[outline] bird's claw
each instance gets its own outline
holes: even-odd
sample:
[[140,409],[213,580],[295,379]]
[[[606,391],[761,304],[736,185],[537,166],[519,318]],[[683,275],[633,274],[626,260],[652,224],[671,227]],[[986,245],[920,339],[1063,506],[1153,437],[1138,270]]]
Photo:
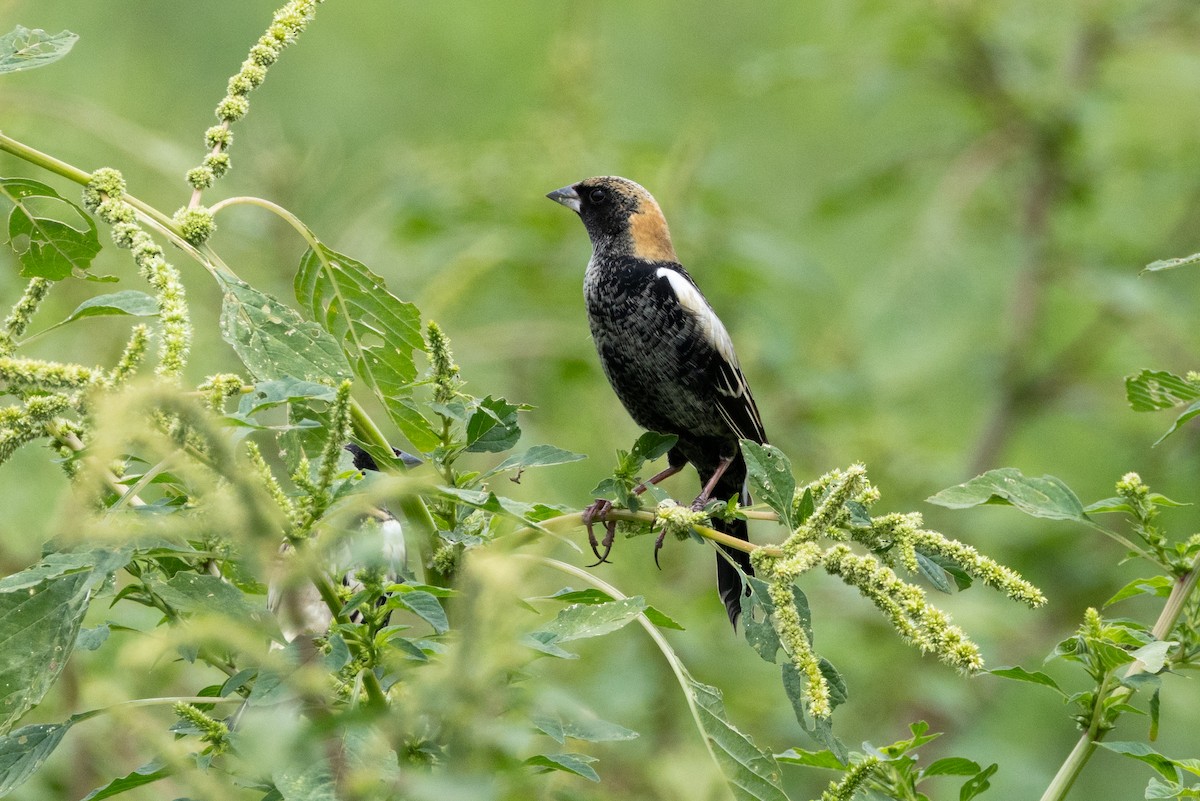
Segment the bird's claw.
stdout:
[[702,493],[701,495],[697,496],[691,505],[691,510],[696,512],[703,511],[709,503],[710,499],[706,494]]
[[659,553],[663,546],[666,533],[666,527],[660,530],[655,541],[654,552],[654,559],[657,569],[662,570],[661,566],[659,562]]
[[[598,561],[588,567],[594,567],[603,563],[612,563],[607,559],[614,542],[617,521],[613,520],[605,522],[606,534],[602,541],[598,542],[593,529],[594,523],[600,518],[604,518],[613,508],[612,502],[604,499],[597,499],[582,512],[582,520],[588,532],[588,541],[591,548]],[[599,551],[603,547],[603,554]]]

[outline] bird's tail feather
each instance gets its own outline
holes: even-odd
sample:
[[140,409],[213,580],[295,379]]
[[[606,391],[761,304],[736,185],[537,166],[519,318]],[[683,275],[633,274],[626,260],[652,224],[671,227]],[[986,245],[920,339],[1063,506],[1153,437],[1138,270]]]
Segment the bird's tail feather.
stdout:
[[[730,558],[746,575],[754,575],[748,552],[720,546],[724,553],[716,553],[718,590],[727,612],[729,619],[735,630],[741,613],[742,600],[745,590],[738,569],[729,563]],[[714,489],[712,498],[725,500],[738,495],[743,506],[750,504],[749,494],[745,487],[745,467],[740,458],[725,473]],[[717,530],[745,541],[749,540],[746,520],[723,521],[714,519],[712,526]]]

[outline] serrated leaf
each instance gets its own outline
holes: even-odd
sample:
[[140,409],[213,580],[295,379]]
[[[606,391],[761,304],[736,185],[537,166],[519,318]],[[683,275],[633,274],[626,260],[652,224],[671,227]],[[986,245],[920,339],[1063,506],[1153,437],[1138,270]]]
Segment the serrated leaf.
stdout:
[[91,715],[76,715],[62,723],[50,724],[40,724],[25,726],[0,737],[0,797],[6,796],[26,781],[45,761],[61,741],[66,732],[76,723]]
[[168,766],[157,759],[136,769],[123,777],[116,778],[105,785],[89,793],[80,801],[100,801],[158,781],[174,774],[174,768]]
[[779,767],[774,756],[760,748],[728,721],[723,704],[722,695],[717,688],[698,682],[684,670],[683,677],[699,718],[700,724],[718,764],[736,801],[788,801],[782,788]]
[[1168,270],[1200,262],[1200,252],[1189,256],[1155,261],[1143,268],[1142,273]]
[[6,578],[11,588],[0,592],[0,691],[0,731],[6,731],[43,697],[57,679],[74,647],[83,617],[87,610],[92,583],[92,570],[85,569],[44,579],[31,586],[23,586],[18,574]]
[[1176,761],[1158,752],[1146,744],[1141,742],[1101,741],[1099,745],[1115,753],[1121,754],[1148,764],[1166,778],[1172,781],[1177,781],[1179,777],[1176,766]]
[[548,770],[562,771],[573,774],[594,782],[599,782],[600,778],[594,769],[590,767],[590,763],[597,761],[594,757],[582,754],[570,753],[559,753],[557,754],[541,754],[528,758],[523,764]]
[[9,73],[43,67],[60,59],[67,55],[79,37],[70,31],[64,30],[56,34],[49,34],[43,29],[30,29],[17,25],[12,31],[0,38],[0,74]]
[[[62,197],[52,188],[39,182],[22,178],[0,178],[0,195],[14,204],[8,220],[9,244],[22,266],[21,275],[25,277],[38,277],[56,281],[75,275],[85,277],[92,261],[101,249],[96,226],[92,218],[75,204]],[[68,216],[75,224],[60,218]],[[56,212],[52,217],[48,208],[53,208]]]
[[792,505],[796,487],[789,460],[780,450],[770,445],[761,445],[750,440],[743,439],[740,444],[747,467],[749,480],[755,491],[754,495],[769,505],[777,514],[782,525],[790,531],[795,527],[794,517]]
[[1127,400],[1134,411],[1155,411],[1174,407],[1200,398],[1200,385],[1185,378],[1166,371],[1144,369],[1139,373],[1125,378]]
[[235,278],[218,276],[224,292],[220,322],[221,337],[231,345],[245,366],[256,379],[263,381],[292,377],[310,381],[330,380],[336,382],[351,378],[352,372],[336,340],[318,324],[303,320],[298,312],[270,296]]
[[445,633],[450,627],[444,610],[437,598],[428,592],[420,591],[413,591],[404,593],[398,593],[389,598],[389,603],[409,610],[426,622],[439,634]]
[[985,672],[998,677],[1023,682],[1036,684],[1047,687],[1065,697],[1065,693],[1049,675],[1039,671],[1029,671],[1019,666],[985,670]]
[[1052,476],[1026,477],[1017,468],[1001,468],[989,471],[960,485],[948,488],[927,499],[931,503],[953,509],[969,508],[986,504],[1011,505],[1031,516],[1046,519],[1070,520],[1089,523],[1081,503],[1075,493],[1060,480]]
[[979,773],[981,769],[977,762],[961,757],[949,757],[936,760],[921,772],[922,778],[931,776],[944,775],[974,776]]
[[402,301],[387,290],[384,280],[359,262],[319,243],[302,257],[294,282],[295,295],[301,306],[331,334],[355,372],[380,399],[391,419],[418,450],[428,452],[440,442],[428,422],[408,399],[417,375],[413,352],[425,350],[419,310],[411,303]]
[[521,434],[518,421],[518,413],[522,407],[508,403],[505,399],[488,396],[480,401],[476,409],[467,421],[466,432],[466,450],[473,452],[498,452],[510,449],[516,444]]
[[809,751],[801,749],[793,748],[775,755],[776,760],[781,763],[823,768],[842,771],[846,767],[831,750]]

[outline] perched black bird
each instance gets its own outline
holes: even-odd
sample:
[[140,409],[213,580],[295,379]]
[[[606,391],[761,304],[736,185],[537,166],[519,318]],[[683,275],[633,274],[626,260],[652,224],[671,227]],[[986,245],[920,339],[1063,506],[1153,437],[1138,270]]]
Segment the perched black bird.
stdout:
[[[584,292],[591,331],[604,370],[616,394],[635,421],[646,429],[679,437],[668,456],[668,468],[649,481],[655,484],[690,463],[696,468],[704,488],[692,506],[702,508],[711,498],[728,499],[737,496],[744,505],[750,501],[746,486],[747,469],[738,444],[741,438],[767,443],[762,422],[726,329],[676,255],[663,214],[654,198],[641,186],[621,177],[593,177],[547,194],[549,198],[579,213],[591,240],[594,251],[585,271]],[[738,573],[719,552],[717,556],[718,589],[732,624],[737,627],[743,587]],[[714,521],[714,527],[742,540],[749,540],[745,521]],[[726,547],[725,553],[747,573],[753,573],[747,553]],[[606,512],[611,504],[599,500],[584,513],[587,523]],[[611,549],[613,531],[610,527],[603,545]]]

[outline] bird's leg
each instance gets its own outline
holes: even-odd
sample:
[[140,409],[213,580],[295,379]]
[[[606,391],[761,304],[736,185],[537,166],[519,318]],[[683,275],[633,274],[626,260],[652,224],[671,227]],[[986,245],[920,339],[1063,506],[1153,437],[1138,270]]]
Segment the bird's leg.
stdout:
[[692,507],[693,511],[700,511],[707,505],[718,482],[734,460],[734,456],[721,458],[716,469],[703,488],[700,494],[693,502]]
[[[594,567],[602,563],[606,563],[614,541],[617,521],[606,521],[606,534],[603,540],[598,542],[594,533],[593,526],[597,520],[606,516],[613,508],[612,501],[597,499],[583,511],[581,518],[588,532],[589,544],[599,561],[590,566]],[[650,485],[655,485],[682,470],[683,465],[668,467],[634,489],[633,494],[638,495],[643,494]],[[657,548],[661,548],[661,537],[656,548],[655,560],[657,565]],[[599,550],[602,545],[604,549],[603,555]]]
[[667,478],[676,474],[682,470],[683,465],[677,466],[669,466],[651,478],[647,481],[640,484],[633,490],[634,494],[640,495],[646,491],[650,485],[656,485]]
[[[612,502],[604,499],[596,499],[593,503],[583,510],[581,518],[588,532],[588,543],[599,560],[588,567],[593,567],[602,563],[609,562],[607,558],[611,550],[614,540],[617,521],[613,520],[606,522],[606,534],[602,542],[598,542],[594,533],[593,526],[596,520],[605,517],[613,508]],[[602,544],[605,549],[602,555],[599,549]]]

